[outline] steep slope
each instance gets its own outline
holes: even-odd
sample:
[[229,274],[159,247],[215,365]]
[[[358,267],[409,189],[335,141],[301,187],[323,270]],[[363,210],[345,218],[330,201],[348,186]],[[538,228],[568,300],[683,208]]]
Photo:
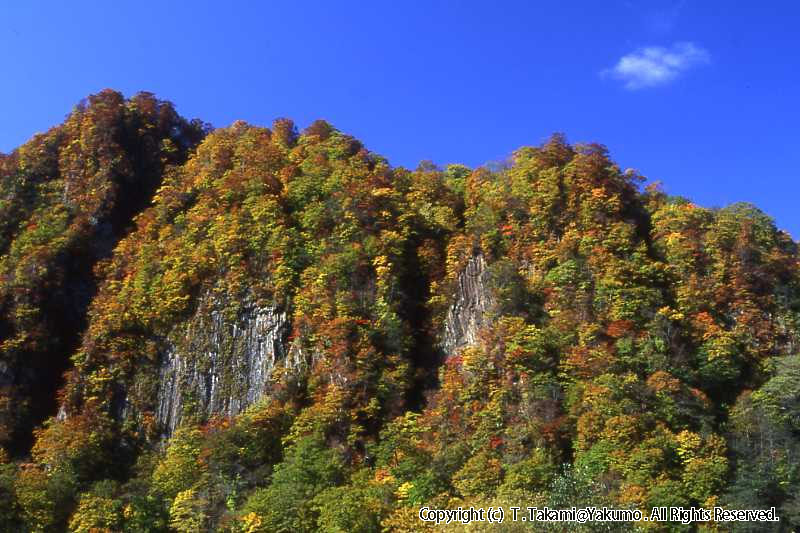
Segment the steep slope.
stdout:
[[[108,240],[88,221],[86,239],[103,249],[90,255],[91,275],[63,271],[64,281],[91,279],[79,336],[60,346],[73,363],[59,392],[60,411],[38,430],[29,462],[0,460],[0,526],[11,531],[421,531],[417,508],[502,505],[567,507],[585,505],[639,508],[726,505],[743,508],[778,507],[783,527],[800,523],[800,472],[793,459],[800,450],[798,335],[800,331],[800,276],[797,245],[752,205],[705,209],[651,187],[641,191],[641,176],[618,168],[601,145],[570,145],[559,135],[541,146],[520,148],[505,165],[474,169],[423,163],[414,172],[395,167],[321,120],[299,134],[290,120],[278,119],[269,129],[238,122],[148,167],[151,187],[120,219],[134,221],[130,233],[116,228]],[[15,220],[41,217],[15,192],[2,223],[11,250],[21,242]],[[17,160],[35,141],[0,162],[5,170],[22,168]],[[49,233],[46,250],[72,234],[60,226]],[[42,306],[30,324],[45,324],[57,309]],[[681,524],[650,524],[650,529],[683,531]],[[569,530],[596,531],[600,524],[569,525]],[[142,105],[120,101],[123,117]],[[633,524],[602,524],[607,530],[632,530]],[[119,220],[98,210],[97,220]]]
[[[557,138],[540,148],[518,150],[510,168],[493,174],[478,169],[467,183],[466,233],[452,237],[449,253],[456,297],[443,327],[445,340],[463,323],[480,324],[473,342],[451,354],[441,372],[441,385],[420,417],[405,418],[401,448],[411,446],[413,462],[388,458],[384,467],[414,488],[414,503],[437,501],[440,506],[454,506],[446,496],[459,495],[459,504],[597,505],[603,501],[645,510],[660,505],[712,506],[719,503],[781,505],[785,521],[796,514],[797,470],[790,465],[797,445],[787,420],[774,414],[755,425],[757,414],[795,403],[798,389],[793,385],[778,401],[775,390],[753,393],[779,364],[784,383],[797,383],[793,372],[798,336],[798,247],[757,209],[742,205],[711,211],[651,189],[641,196],[634,187],[636,175],[619,172],[599,146],[570,147]],[[744,442],[757,443],[754,432],[762,439],[780,435],[774,443],[747,452]],[[486,256],[480,283],[466,282],[477,273],[475,258]],[[464,302],[473,302],[467,317],[456,317]],[[727,493],[732,473],[745,478]],[[574,489],[567,499],[559,491],[566,481]],[[761,473],[753,473],[752,455],[756,455]],[[494,300],[491,310],[473,303]],[[562,463],[575,465],[568,473],[560,472]],[[755,492],[743,496],[745,482]]]
[[[158,379],[167,372],[186,385],[180,393],[187,415],[234,414],[262,395],[266,378],[276,362],[291,356],[294,366],[314,365],[321,350],[329,350],[323,382],[308,384],[321,392],[331,388],[353,391],[365,405],[378,395],[380,409],[398,409],[406,384],[407,326],[397,310],[404,296],[391,284],[402,272],[408,229],[402,226],[400,195],[392,186],[391,172],[384,162],[363,150],[357,142],[319,123],[298,139],[290,123],[283,121],[268,130],[240,124],[212,133],[185,167],[168,177],[156,195],[154,206],[136,218],[137,230],[120,244],[103,274],[106,280],[92,306],[90,326],[67,387],[67,413],[96,409],[117,414],[116,404],[143,424],[163,407],[166,383]],[[265,378],[242,388],[233,383],[255,373]],[[184,359],[193,370],[177,372],[176,359]],[[386,386],[383,398],[374,387]]]
[[0,161],[0,254],[0,388],[0,442],[16,454],[30,448],[31,428],[55,412],[55,391],[86,324],[86,309],[95,291],[94,265],[111,255],[111,251],[130,226],[134,215],[148,204],[167,166],[183,163],[187,154],[205,133],[202,124],[188,122],[177,115],[170,104],[156,100],[151,94],[141,93],[126,101],[118,92],[104,91],[78,106],[62,125],[36,137]]

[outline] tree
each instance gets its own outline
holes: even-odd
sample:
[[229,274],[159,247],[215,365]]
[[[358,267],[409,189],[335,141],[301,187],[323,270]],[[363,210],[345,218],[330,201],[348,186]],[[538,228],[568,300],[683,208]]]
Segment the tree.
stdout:
[[341,482],[342,464],[335,451],[327,448],[318,436],[309,436],[301,439],[288,450],[284,461],[276,466],[269,486],[254,493],[245,504],[243,509],[246,513],[253,512],[259,517],[261,524],[259,531],[292,532],[316,531],[318,524],[317,519],[319,511],[314,504],[314,498],[326,489]]

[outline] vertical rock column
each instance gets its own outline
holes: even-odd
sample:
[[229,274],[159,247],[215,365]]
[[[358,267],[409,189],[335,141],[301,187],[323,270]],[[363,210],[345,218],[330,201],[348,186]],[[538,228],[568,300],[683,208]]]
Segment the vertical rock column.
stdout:
[[475,343],[480,328],[486,324],[487,314],[494,305],[494,300],[488,287],[488,275],[485,260],[482,254],[477,254],[470,258],[464,270],[458,277],[458,284],[454,297],[453,302],[448,310],[442,336],[441,346],[447,357],[454,355],[460,348]]
[[234,416],[259,400],[265,392],[267,380],[273,368],[285,358],[288,352],[287,342],[290,327],[287,312],[271,306],[261,307],[246,305],[235,321],[226,320],[220,310],[204,311],[207,307],[201,304],[195,316],[186,324],[184,338],[179,342],[169,343],[163,354],[159,375],[159,390],[156,406],[156,417],[168,438],[179,424],[185,410],[204,417],[215,415]]

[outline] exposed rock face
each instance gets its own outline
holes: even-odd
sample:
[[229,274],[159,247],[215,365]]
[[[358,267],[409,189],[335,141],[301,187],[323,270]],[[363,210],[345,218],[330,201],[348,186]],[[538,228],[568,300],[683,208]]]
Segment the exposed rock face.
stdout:
[[475,343],[480,328],[486,324],[488,311],[494,306],[494,299],[488,286],[488,275],[485,260],[482,254],[477,254],[470,258],[464,270],[458,277],[458,284],[453,302],[448,311],[443,332],[441,346],[447,357],[454,355],[460,348]]
[[289,352],[288,341],[290,326],[287,311],[268,306],[244,305],[233,321],[213,305],[209,298],[203,298],[195,315],[189,322],[172,336],[183,341],[169,343],[163,354],[159,375],[159,389],[157,401],[156,416],[166,436],[170,436],[179,424],[185,410],[206,417],[215,414],[230,416],[236,415],[261,398],[266,390],[267,380],[273,367],[284,359]]

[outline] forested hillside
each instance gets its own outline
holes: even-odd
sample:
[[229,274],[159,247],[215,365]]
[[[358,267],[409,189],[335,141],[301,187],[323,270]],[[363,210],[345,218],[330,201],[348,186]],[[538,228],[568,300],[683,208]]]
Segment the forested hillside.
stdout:
[[[0,526],[1,531],[268,532],[479,531],[482,524],[431,526],[418,519],[419,507],[604,505],[649,511],[656,506],[777,508],[781,523],[735,525],[741,532],[800,528],[800,274],[797,244],[759,209],[743,203],[712,210],[666,194],[632,170],[621,171],[601,144],[571,145],[557,134],[541,146],[518,148],[507,162],[475,168],[422,162],[414,171],[397,167],[322,120],[299,132],[289,119],[277,119],[268,129],[239,122],[221,130],[179,117],[171,105],[143,92],[129,99],[108,89],[77,106],[64,122],[0,158]],[[552,530],[728,531],[732,525],[658,523],[550,524]],[[542,524],[505,523],[492,531],[542,530]]]

